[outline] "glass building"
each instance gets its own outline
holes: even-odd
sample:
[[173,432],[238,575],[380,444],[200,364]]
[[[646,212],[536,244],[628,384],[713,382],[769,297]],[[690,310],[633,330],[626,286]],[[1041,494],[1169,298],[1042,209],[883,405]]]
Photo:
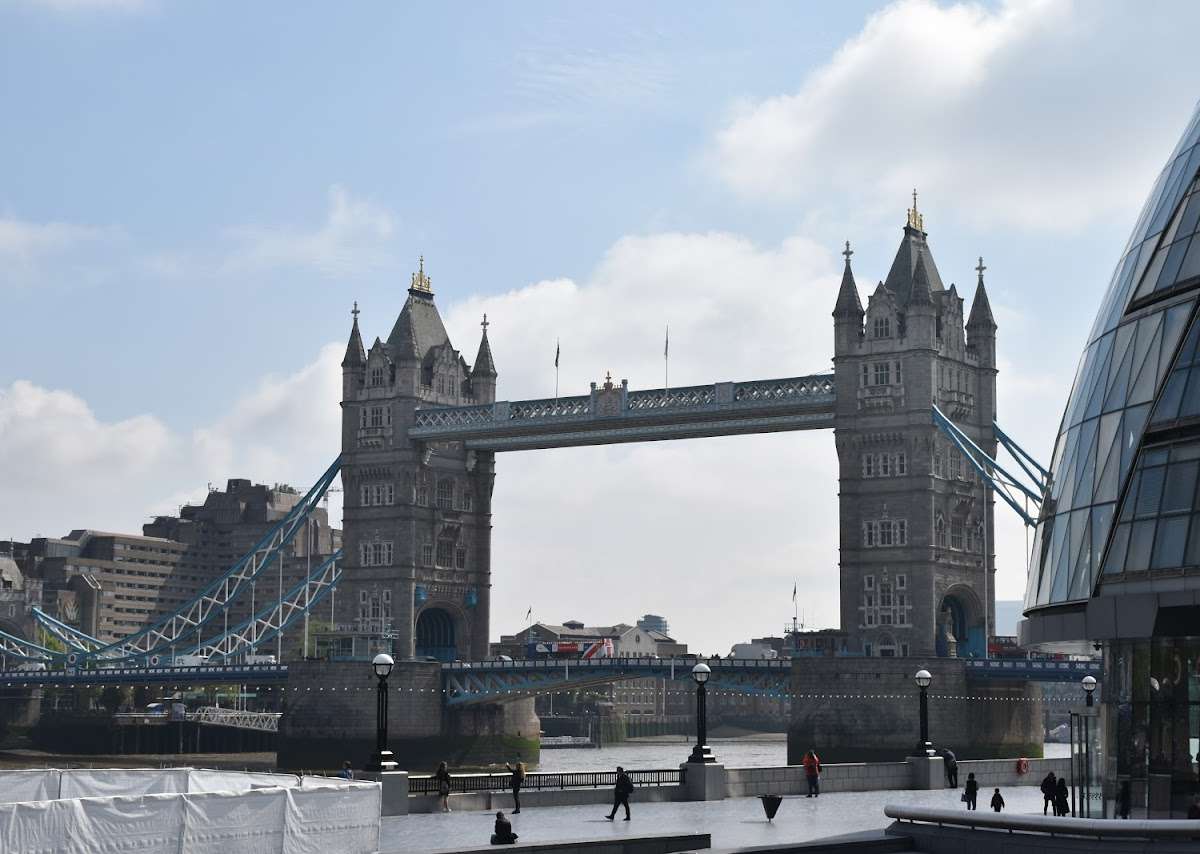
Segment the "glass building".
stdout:
[[1154,185],[1105,294],[1088,339],[1055,444],[1050,482],[1034,537],[1020,640],[1025,647],[1105,653],[1100,707],[1088,713],[1089,771],[1096,800],[1089,810],[1092,816],[1183,817],[1200,788],[1197,773],[1200,727],[1200,411],[1200,123],[1199,107]]

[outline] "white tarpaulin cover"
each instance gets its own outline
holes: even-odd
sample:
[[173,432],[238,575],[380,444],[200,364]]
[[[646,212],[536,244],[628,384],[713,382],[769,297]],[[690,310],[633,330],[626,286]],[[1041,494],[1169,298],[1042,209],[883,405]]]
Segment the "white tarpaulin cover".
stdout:
[[[210,792],[240,792],[258,788],[288,788],[301,785],[297,775],[184,768],[168,769],[92,769],[0,771],[0,803],[92,797],[111,797],[150,794],[176,794]],[[338,778],[330,778],[335,784]]]
[[138,797],[106,797],[0,804],[0,850],[8,854],[129,854],[307,854],[311,852],[347,854],[373,854],[379,847],[381,789],[377,783],[348,783],[338,788],[282,788],[188,794],[151,794]]

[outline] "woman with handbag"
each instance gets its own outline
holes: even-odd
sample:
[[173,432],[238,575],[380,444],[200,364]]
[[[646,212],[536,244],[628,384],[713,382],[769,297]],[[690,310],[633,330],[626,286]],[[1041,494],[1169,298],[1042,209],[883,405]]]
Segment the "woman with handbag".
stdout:
[[433,780],[437,781],[437,790],[443,812],[450,812],[451,810],[448,805],[448,798],[451,788],[451,776],[448,771],[447,765],[444,761],[440,763]]

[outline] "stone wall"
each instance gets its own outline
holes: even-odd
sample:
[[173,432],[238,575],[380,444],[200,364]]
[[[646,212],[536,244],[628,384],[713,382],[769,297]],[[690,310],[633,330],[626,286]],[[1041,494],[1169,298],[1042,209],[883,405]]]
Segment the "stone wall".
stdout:
[[[396,664],[388,680],[389,692],[388,726],[389,746],[402,769],[419,772],[434,769],[440,760],[455,766],[479,766],[510,760],[519,754],[528,764],[537,762],[539,745],[538,724],[530,699],[451,710],[444,709],[440,667],[437,662],[403,661]],[[367,663],[311,661],[290,664],[276,757],[280,769],[336,771],[347,758],[355,768],[363,768],[375,750],[376,679]]]
[[921,667],[930,671],[934,679],[929,691],[929,736],[934,746],[952,748],[960,760],[1012,756],[1041,757],[1042,749],[1040,686],[1026,682],[995,680],[967,680],[964,660],[897,658],[798,658],[792,660],[792,714],[788,737],[788,763],[799,764],[806,749],[814,748],[826,763],[901,761],[916,745],[919,734],[919,693],[912,676]]

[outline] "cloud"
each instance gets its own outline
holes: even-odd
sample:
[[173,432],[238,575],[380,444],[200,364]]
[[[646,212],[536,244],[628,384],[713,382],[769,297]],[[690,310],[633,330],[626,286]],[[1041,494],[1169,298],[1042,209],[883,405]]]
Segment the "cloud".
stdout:
[[5,270],[0,281],[13,285],[26,285],[41,280],[46,266],[53,262],[70,263],[76,252],[87,247],[116,241],[122,236],[119,229],[62,222],[32,222],[7,215],[0,217],[0,266]]
[[390,261],[387,245],[396,227],[395,219],[389,211],[369,201],[356,198],[342,185],[332,185],[329,190],[329,205],[325,221],[318,229],[305,231],[294,227],[250,225],[229,229],[228,234],[236,246],[221,264],[225,272],[258,271],[272,269],[308,268],[329,276],[353,275],[378,269]]
[[[3,536],[61,536],[74,527],[136,532],[151,515],[175,512],[184,501],[204,499],[205,483],[222,484],[228,477],[245,477],[261,482],[285,482],[307,487],[332,462],[339,449],[340,349],[332,344],[322,348],[313,362],[288,377],[267,377],[216,421],[188,433],[173,432],[156,415],[144,414],[114,421],[102,421],[82,398],[69,391],[46,389],[21,379],[0,391],[0,517],[8,528]],[[340,517],[339,500],[331,510]]]
[[[820,626],[838,625],[837,465],[831,433],[821,431],[505,454],[497,459],[492,634],[517,630],[528,607],[544,621],[631,622],[647,612],[666,614],[677,637],[705,645],[704,652],[727,652],[732,642],[779,632],[791,612],[791,585],[798,577],[808,622]],[[606,370],[638,389],[664,384],[664,327],[670,322],[671,386],[827,372],[832,348],[832,305],[841,273],[833,253],[799,237],[766,247],[733,233],[713,232],[631,236],[617,241],[585,280],[551,279],[505,293],[468,299],[443,310],[454,341],[469,360],[475,356],[481,313],[487,312],[502,399],[553,396],[555,340],[561,339],[561,395],[587,394],[588,382],[603,380]],[[586,585],[586,598],[566,592]]]
[[[993,7],[974,3],[939,4],[926,0],[900,0],[877,13],[822,66],[808,74],[794,93],[745,102],[717,135],[710,157],[723,180],[740,195],[786,203],[836,196],[860,210],[872,210],[884,200],[889,208],[914,186],[976,225],[1071,231],[1114,214],[1129,216],[1168,152],[1146,140],[1171,141],[1200,84],[1191,35],[1200,24],[1200,8],[1181,4],[1149,14],[1142,7],[1107,3],[1074,4],[1068,0],[1009,0]],[[1155,45],[1152,60],[1130,49],[1137,45]]]

